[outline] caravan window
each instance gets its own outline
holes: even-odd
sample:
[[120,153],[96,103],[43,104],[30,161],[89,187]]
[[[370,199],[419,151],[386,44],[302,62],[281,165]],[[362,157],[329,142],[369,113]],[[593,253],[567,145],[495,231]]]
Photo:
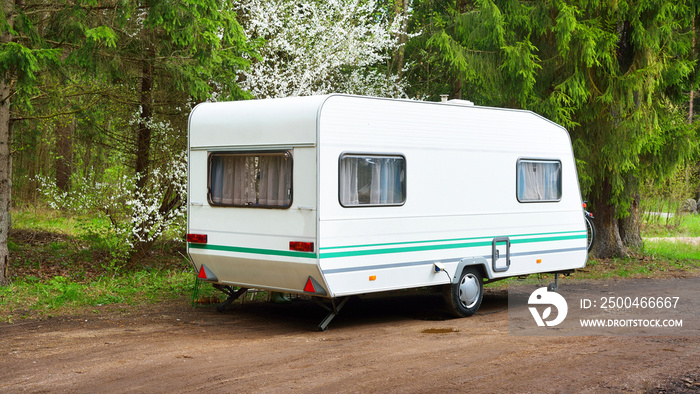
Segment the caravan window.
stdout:
[[346,207],[369,206],[382,206],[401,205],[405,202],[406,194],[405,157],[396,155],[371,155],[343,154],[340,158],[339,167],[339,199],[342,206]]
[[210,153],[208,165],[208,198],[211,205],[240,207],[285,208],[291,207],[292,195],[292,158],[289,151],[281,152],[233,153]]
[[561,162],[550,160],[524,160],[522,159],[517,162],[517,197],[520,202],[552,202],[561,200],[562,192],[562,179]]

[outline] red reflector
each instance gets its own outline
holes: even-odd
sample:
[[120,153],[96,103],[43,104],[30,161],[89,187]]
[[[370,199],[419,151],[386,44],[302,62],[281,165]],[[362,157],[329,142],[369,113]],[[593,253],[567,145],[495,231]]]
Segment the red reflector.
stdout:
[[583,202],[583,208],[587,208],[587,203]]
[[312,242],[297,242],[291,241],[289,244],[289,249],[293,251],[306,252],[314,252],[314,243]]
[[204,244],[207,243],[207,235],[205,234],[187,234],[186,238],[188,243],[200,243]]
[[197,275],[198,279],[216,282],[218,279],[216,275],[209,269],[203,264],[202,264],[199,271]]
[[315,293],[316,291],[312,282],[312,281],[311,277],[309,277],[306,284],[304,288],[304,291],[307,292]]
[[198,278],[201,279],[207,279],[207,276],[204,267],[204,265],[202,265],[199,271]]

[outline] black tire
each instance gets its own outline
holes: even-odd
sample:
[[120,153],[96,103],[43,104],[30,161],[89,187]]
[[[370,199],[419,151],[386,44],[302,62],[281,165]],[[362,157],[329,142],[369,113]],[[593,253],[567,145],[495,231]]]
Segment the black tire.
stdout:
[[592,221],[589,217],[585,216],[584,216],[587,232],[587,250],[589,253],[592,249],[595,239],[595,229]]
[[479,270],[475,267],[466,267],[463,271],[458,282],[453,284],[445,285],[443,295],[450,312],[454,317],[467,317],[476,313],[480,306],[483,298],[483,279]]

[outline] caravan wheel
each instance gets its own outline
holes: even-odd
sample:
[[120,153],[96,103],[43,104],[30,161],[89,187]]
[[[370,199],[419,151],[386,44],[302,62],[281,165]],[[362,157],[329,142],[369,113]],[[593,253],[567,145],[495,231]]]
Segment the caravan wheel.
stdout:
[[465,317],[473,315],[479,309],[483,296],[483,283],[482,276],[477,268],[473,267],[468,267],[464,269],[458,282],[450,285],[445,285],[444,296],[447,304],[452,314],[457,317]]

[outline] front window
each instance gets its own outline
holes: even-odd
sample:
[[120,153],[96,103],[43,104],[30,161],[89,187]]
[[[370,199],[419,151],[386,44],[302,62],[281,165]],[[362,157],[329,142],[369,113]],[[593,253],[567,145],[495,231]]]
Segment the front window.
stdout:
[[208,190],[209,204],[214,205],[242,207],[283,208],[291,207],[292,193],[292,157],[288,151],[282,152],[246,153],[210,153],[208,173],[209,175]]
[[562,174],[560,161],[540,160],[519,160],[517,163],[517,197],[520,202],[551,202],[561,200],[562,192]]
[[405,161],[404,156],[382,155],[367,155],[345,154],[340,157],[339,184],[339,197],[341,205],[345,207],[402,205],[405,201],[406,195],[406,184]]

